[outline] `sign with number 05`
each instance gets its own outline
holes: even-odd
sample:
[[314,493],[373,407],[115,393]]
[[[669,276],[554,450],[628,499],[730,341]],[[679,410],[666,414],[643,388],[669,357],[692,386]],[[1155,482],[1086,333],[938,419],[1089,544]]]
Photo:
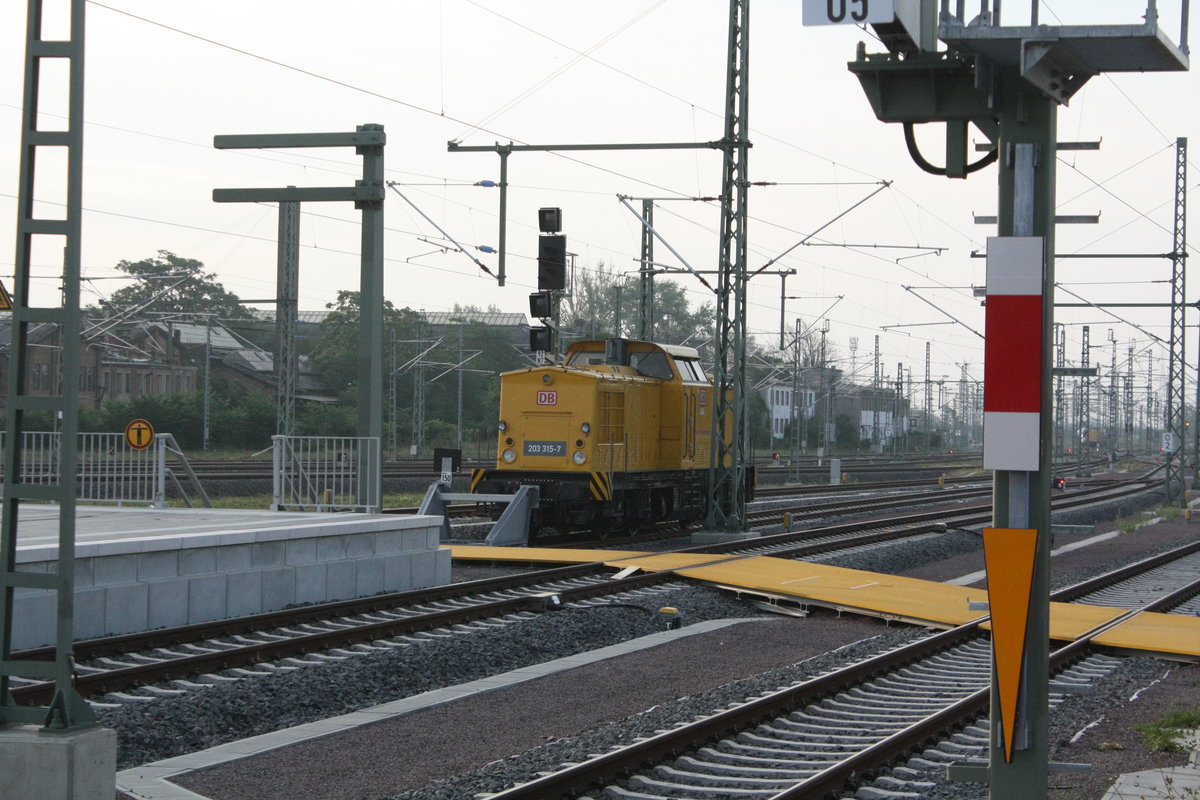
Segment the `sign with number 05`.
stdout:
[[807,26],[813,25],[883,23],[893,22],[894,18],[893,0],[803,0],[802,15],[802,23]]

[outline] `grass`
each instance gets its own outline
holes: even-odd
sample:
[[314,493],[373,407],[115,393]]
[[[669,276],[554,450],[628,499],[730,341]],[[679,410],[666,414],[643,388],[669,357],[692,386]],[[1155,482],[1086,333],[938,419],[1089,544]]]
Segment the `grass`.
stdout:
[[1164,726],[1185,730],[1200,729],[1200,709],[1177,709],[1164,716],[1160,721]]
[[1151,723],[1134,725],[1133,728],[1143,735],[1143,740],[1147,748],[1153,751],[1167,753],[1185,752],[1185,748],[1175,740],[1182,731],[1200,728],[1200,710],[1192,709],[1176,709]]
[[185,450],[184,452],[189,461],[218,461],[259,460],[271,461],[271,451],[268,447],[266,450],[224,449],[220,450],[212,449],[208,451],[196,450]]
[[1137,528],[1137,522],[1119,515],[1116,518],[1114,523],[1116,528],[1122,533],[1133,533]]
[[1175,505],[1168,505],[1159,508],[1155,513],[1165,521],[1174,521],[1180,519],[1183,513],[1183,509],[1179,506]]

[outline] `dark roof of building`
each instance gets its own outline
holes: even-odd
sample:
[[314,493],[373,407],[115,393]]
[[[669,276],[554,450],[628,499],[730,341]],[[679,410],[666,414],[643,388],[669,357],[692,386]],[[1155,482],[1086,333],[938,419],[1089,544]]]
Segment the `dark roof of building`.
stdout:
[[168,323],[154,322],[148,324],[148,327],[164,331],[170,330],[173,335],[177,336],[180,343],[189,346],[204,346],[208,341],[215,350],[238,350],[246,347],[225,328],[218,324],[210,326],[190,323]]
[[514,328],[529,325],[526,315],[522,313],[492,311],[476,312],[436,312],[423,311],[419,312],[428,324],[436,326],[456,326],[463,322],[477,323],[489,326]]
[[[328,309],[323,309],[319,310],[298,310],[297,315],[297,321],[304,324],[320,324],[332,311]],[[250,309],[250,312],[256,320],[274,323],[276,316],[276,309]]]

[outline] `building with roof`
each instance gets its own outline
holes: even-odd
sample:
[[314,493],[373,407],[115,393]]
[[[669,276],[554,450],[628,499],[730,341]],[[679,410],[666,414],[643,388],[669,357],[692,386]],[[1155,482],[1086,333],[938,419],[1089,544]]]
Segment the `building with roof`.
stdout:
[[511,329],[515,335],[520,335],[527,342],[529,325],[528,319],[524,313],[493,311],[466,311],[434,312],[422,310],[418,312],[427,325],[436,328],[442,327],[452,328],[464,323],[484,325],[490,327]]
[[795,386],[788,380],[765,382],[757,388],[767,406],[771,419],[772,439],[783,442],[793,418],[801,420],[823,419],[828,414],[834,421],[841,416],[851,421],[860,441],[875,447],[891,447],[914,429],[915,422],[910,416],[909,400],[889,384],[877,388],[845,382],[841,370],[830,368],[822,380],[821,370],[816,368],[803,369]]
[[[277,391],[272,354],[252,345],[219,323],[208,325],[188,322],[84,319],[81,333],[84,343],[78,377],[82,408],[97,409],[108,402],[132,400],[142,396],[190,393],[203,389],[206,364],[211,370],[210,379],[226,379],[250,389],[272,395]],[[27,362],[27,393],[46,397],[54,392],[61,369],[61,343],[59,326],[41,323],[29,330]],[[325,387],[313,373],[309,359],[301,357],[298,384],[298,398],[326,403],[336,401],[336,395]],[[11,319],[0,320],[0,379],[7,379],[10,361]]]

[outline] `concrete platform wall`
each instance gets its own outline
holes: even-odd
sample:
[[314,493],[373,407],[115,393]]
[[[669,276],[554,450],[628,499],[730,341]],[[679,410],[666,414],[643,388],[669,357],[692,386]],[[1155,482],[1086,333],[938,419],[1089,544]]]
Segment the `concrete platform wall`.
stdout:
[[[449,584],[451,551],[438,548],[439,517],[337,515],[338,521],[306,526],[151,536],[77,545],[75,633],[81,639],[189,624],[282,609],[291,605],[323,602]],[[56,610],[55,593],[41,590],[16,590],[14,613],[14,648],[21,649],[52,643]],[[18,548],[17,558],[20,571],[53,571],[56,546]]]

